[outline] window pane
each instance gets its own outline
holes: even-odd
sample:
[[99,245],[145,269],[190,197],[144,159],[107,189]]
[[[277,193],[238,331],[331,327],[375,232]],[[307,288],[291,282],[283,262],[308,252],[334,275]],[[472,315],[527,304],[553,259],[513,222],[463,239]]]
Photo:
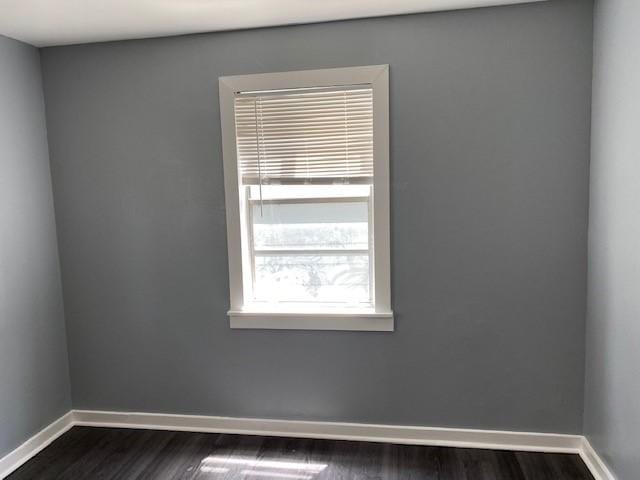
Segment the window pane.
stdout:
[[255,200],[264,199],[262,200],[281,199],[323,198],[330,197],[334,198],[355,197],[365,197],[369,196],[370,190],[370,185],[337,184],[329,185],[292,185],[270,184],[265,184],[260,187],[256,185],[245,185],[250,191],[249,195],[251,199]]
[[262,190],[254,185],[248,188],[250,233],[254,255],[253,268],[253,300],[260,302],[281,303],[285,302],[338,304],[358,306],[371,305],[370,268],[369,203],[370,185],[263,185]]
[[332,202],[328,203],[287,203],[256,205],[252,207],[254,246],[256,250],[286,250],[315,249],[319,250],[368,249],[368,206],[366,202]]
[[347,304],[369,304],[369,255],[288,255],[271,254],[267,255],[255,255],[255,282],[254,295],[256,301],[349,303]]

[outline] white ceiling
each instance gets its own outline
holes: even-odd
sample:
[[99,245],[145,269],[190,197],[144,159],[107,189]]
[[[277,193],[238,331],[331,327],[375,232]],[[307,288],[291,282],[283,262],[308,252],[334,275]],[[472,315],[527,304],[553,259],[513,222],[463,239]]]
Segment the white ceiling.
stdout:
[[432,11],[499,5],[541,0],[0,0],[0,34],[39,46],[44,46],[175,35],[180,34],[271,26]]

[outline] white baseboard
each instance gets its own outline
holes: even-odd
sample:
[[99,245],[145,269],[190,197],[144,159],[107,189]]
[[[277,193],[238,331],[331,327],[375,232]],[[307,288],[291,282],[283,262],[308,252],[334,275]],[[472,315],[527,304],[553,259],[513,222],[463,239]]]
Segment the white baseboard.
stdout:
[[46,447],[73,426],[73,413],[70,411],[58,419],[53,422],[12,451],[0,459],[0,478],[4,478],[14,471]]
[[138,428],[160,430],[174,430],[223,433],[349,440],[458,447],[550,452],[562,452],[579,453],[583,437],[576,435],[442,428],[346,423],[256,419],[186,415],[92,411],[75,410],[73,419],[77,425]]
[[0,460],[0,478],[3,478],[21,465],[74,425],[85,426],[222,433],[348,440],[438,446],[579,454],[597,480],[615,480],[584,436],[573,435],[507,431],[407,426],[280,420],[127,412],[72,410]]
[[586,437],[583,437],[582,446],[580,452],[580,456],[596,480],[616,480],[616,478],[592,446]]

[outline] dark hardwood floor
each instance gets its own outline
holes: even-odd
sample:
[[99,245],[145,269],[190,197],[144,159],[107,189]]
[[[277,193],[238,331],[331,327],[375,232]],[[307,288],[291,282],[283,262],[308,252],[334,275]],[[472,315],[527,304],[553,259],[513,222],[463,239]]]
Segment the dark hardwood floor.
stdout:
[[413,446],[376,443],[179,432],[82,427],[74,427],[7,478],[11,480],[145,479],[218,480],[374,480],[378,479],[409,480],[425,479],[434,480],[593,480],[578,455],[498,451],[477,449]]

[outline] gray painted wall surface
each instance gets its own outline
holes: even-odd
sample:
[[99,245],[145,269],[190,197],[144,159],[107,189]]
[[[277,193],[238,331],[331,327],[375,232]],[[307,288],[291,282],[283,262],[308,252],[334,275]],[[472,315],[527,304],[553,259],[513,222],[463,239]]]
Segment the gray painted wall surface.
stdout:
[[637,50],[640,45],[640,3],[634,0],[605,0],[596,3],[590,215],[589,240],[589,290],[588,297],[585,411],[585,433],[621,480],[640,479],[640,314],[640,162],[638,154],[638,141],[640,110],[640,57]]
[[63,308],[46,132],[39,52],[35,48],[0,36],[0,457],[70,409],[70,393]]
[[[54,188],[62,262],[74,406],[78,408],[155,411],[255,417],[477,427],[579,433],[582,423],[588,174],[591,79],[592,3],[584,0],[556,0],[548,3],[314,25],[44,49],[42,53]],[[397,327],[394,333],[231,331],[228,326],[228,274],[217,77],[224,75],[383,63],[391,64],[392,284]]]

